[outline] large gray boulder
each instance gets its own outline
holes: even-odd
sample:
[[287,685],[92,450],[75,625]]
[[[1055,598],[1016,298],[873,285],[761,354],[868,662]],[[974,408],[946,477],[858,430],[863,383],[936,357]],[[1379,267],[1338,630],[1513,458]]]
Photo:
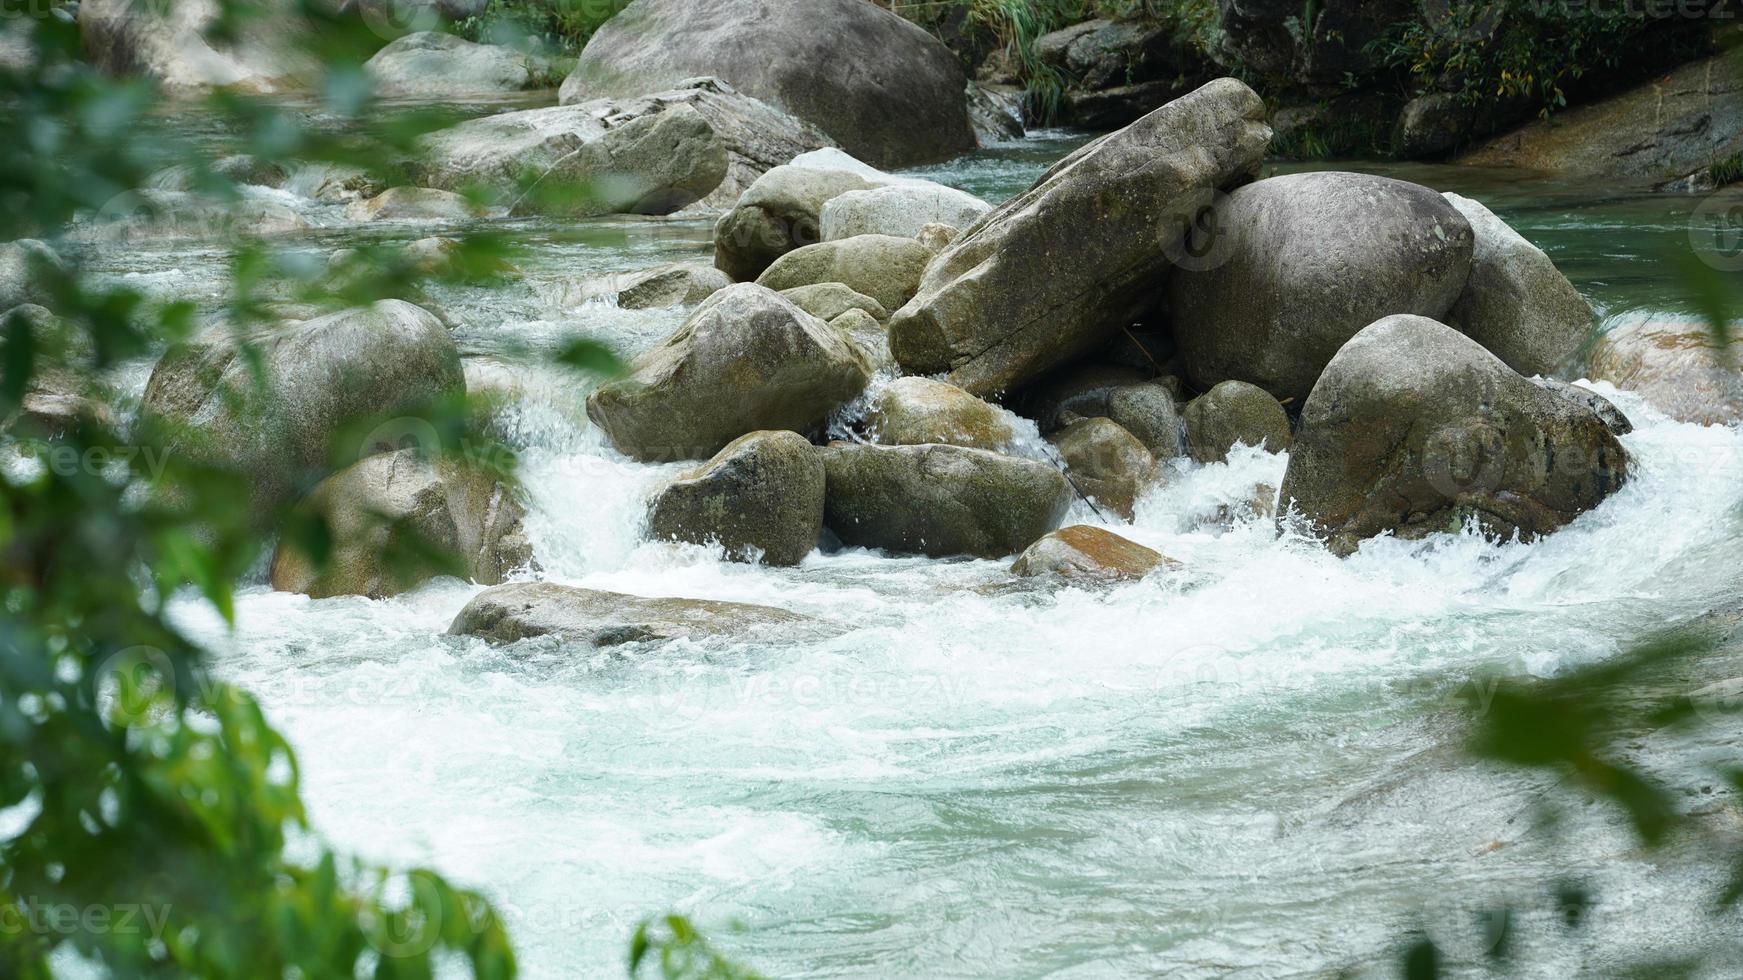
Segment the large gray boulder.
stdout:
[[688,76],[713,75],[818,127],[854,155],[882,167],[906,166],[945,159],[976,147],[964,100],[965,75],[951,52],[924,30],[866,0],[636,0],[595,32],[559,95],[565,105],[600,97],[628,98],[667,88]]
[[1740,337],[1734,332],[1727,346],[1721,346],[1709,327],[1702,323],[1641,321],[1614,326],[1600,336],[1590,352],[1587,373],[1592,379],[1607,381],[1624,390],[1637,393],[1658,410],[1680,421],[1701,424],[1724,424],[1743,419],[1743,372],[1737,367]]
[[839,283],[873,299],[888,310],[898,309],[914,295],[933,253],[917,240],[886,235],[863,235],[852,238],[822,242],[795,250],[780,257],[757,278],[757,283],[777,291],[824,283]]
[[1191,221],[1216,190],[1252,177],[1269,139],[1263,103],[1248,87],[1233,79],[1219,79],[1149,114],[1125,129],[1086,145],[1044,173],[1032,188],[991,212],[939,253],[929,265],[914,300],[893,315],[890,326],[891,349],[906,371],[917,374],[949,373],[952,382],[979,396],[1011,389],[1103,345],[1153,302]]
[[464,607],[449,626],[448,635],[477,637],[500,644],[549,635],[566,642],[604,647],[633,643],[730,637],[770,642],[826,632],[816,620],[777,608],[740,603],[671,597],[652,598],[538,582],[500,585],[481,592]]
[[1527,539],[1558,529],[1601,502],[1626,481],[1629,455],[1593,409],[1531,383],[1468,337],[1426,317],[1395,315],[1379,320],[1353,337],[1330,363],[1305,404],[1281,493],[1324,534],[1335,553],[1350,554],[1366,539],[1388,532],[1407,540],[1458,529],[1473,517],[1488,533]]
[[851,340],[771,290],[752,284],[736,284],[711,295],[669,338],[634,361],[630,376],[604,384],[588,398],[587,413],[619,451],[641,460],[708,459],[739,436],[763,429],[789,429],[806,434],[820,429],[830,412],[858,396],[869,381],[871,369],[863,352]]
[[421,450],[411,448],[369,456],[321,482],[297,507],[324,519],[334,545],[324,566],[317,565],[289,539],[281,540],[273,556],[270,579],[274,588],[319,597],[354,595],[382,598],[410,590],[437,574],[461,570],[472,582],[499,584],[508,573],[531,562],[531,548],[522,528],[523,509],[510,492],[488,471],[446,458],[429,459]]
[[251,337],[264,375],[264,388],[257,388],[252,367],[230,330],[213,330],[166,352],[151,373],[141,404],[142,421],[167,428],[170,449],[239,470],[250,477],[254,506],[264,508],[291,502],[330,471],[330,460],[348,455],[351,459],[397,447],[368,436],[356,446],[334,446],[333,439],[350,426],[409,414],[434,402],[462,395],[466,390],[458,350],[443,324],[427,311],[403,301],[389,300],[303,322],[288,323]]
[[867,190],[850,191],[827,201],[820,215],[822,240],[831,241],[871,234],[916,238],[928,224],[942,224],[965,229],[992,209],[990,204],[966,192],[930,182],[910,181]]
[[1549,375],[1569,366],[1593,329],[1593,313],[1588,303],[1546,255],[1479,202],[1449,192],[1444,196],[1470,223],[1474,236],[1471,270],[1465,287],[1444,321],[1473,338],[1523,375]]
[[819,218],[827,202],[845,193],[882,186],[892,179],[843,155],[803,155],[799,161],[775,167],[758,177],[717,221],[714,231],[716,266],[737,281],[752,281],[781,256],[796,249],[823,241]]
[[876,389],[869,399],[862,425],[868,441],[884,445],[944,444],[991,450],[1004,450],[1016,436],[1007,414],[996,407],[952,385],[934,380],[911,376],[896,379]]
[[734,440],[703,466],[686,473],[660,490],[649,507],[649,532],[656,539],[720,545],[731,560],[788,566],[799,564],[816,545],[822,526],[825,490],[824,467],[810,442],[792,431],[758,431]]
[[244,18],[234,36],[220,42],[209,36],[221,13],[217,0],[177,0],[173,3],[139,3],[134,0],[88,0],[79,4],[77,14],[82,46],[91,63],[108,73],[143,76],[156,82],[169,95],[192,95],[219,88],[254,94],[273,94],[299,89],[319,74],[320,67],[297,43],[310,35],[310,23],[297,15],[293,4],[265,5],[264,16]]
[[891,446],[836,444],[821,450],[827,475],[825,524],[844,544],[938,557],[956,555],[997,558],[1016,553],[1058,525],[1072,500],[1069,484],[1057,470],[1047,464],[976,449],[945,445]]
[[1442,195],[1419,185],[1383,177],[1339,172],[1314,172],[1275,177],[1240,188],[1217,203],[1212,224],[1217,233],[1204,268],[1182,271],[1170,281],[1176,335],[1191,381],[1203,391],[1229,379],[1254,383],[1279,399],[1305,399],[1325,365],[1350,337],[1377,319],[1394,313],[1443,318],[1464,289],[1471,267],[1474,234],[1467,220]]
[[541,58],[500,45],[477,44],[451,34],[435,31],[419,31],[397,38],[372,56],[363,66],[380,95],[393,96],[463,97],[514,92],[538,85],[546,68]]
[[579,217],[611,213],[668,213],[699,202],[713,207],[729,204],[766,171],[807,150],[827,145],[827,137],[783,112],[710,79],[690,79],[685,86],[631,99],[603,99],[577,104],[500,113],[469,120],[424,137],[421,181],[431,187],[454,189],[477,183],[497,189],[517,214],[545,213]]

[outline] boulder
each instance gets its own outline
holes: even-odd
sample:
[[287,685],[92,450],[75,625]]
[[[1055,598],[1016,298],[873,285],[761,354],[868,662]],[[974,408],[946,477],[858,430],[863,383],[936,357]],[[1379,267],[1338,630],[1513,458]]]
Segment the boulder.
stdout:
[[840,283],[875,300],[890,311],[899,308],[913,296],[933,253],[914,239],[882,235],[862,235],[857,237],[809,245],[783,255],[756,279],[758,284],[774,290],[782,290],[821,283]]
[[1633,431],[1632,422],[1610,400],[1587,388],[1558,380],[1537,378],[1533,381],[1544,389],[1583,406],[1594,412],[1612,433],[1618,436],[1626,435]]
[[1701,424],[1726,424],[1743,418],[1743,372],[1738,369],[1740,347],[1735,335],[1728,346],[1720,347],[1710,328],[1702,323],[1642,321],[1615,326],[1600,335],[1590,351],[1587,372],[1592,379],[1607,381],[1624,390],[1637,393],[1658,410],[1680,421]]
[[1203,391],[1231,378],[1257,384],[1279,399],[1304,399],[1326,364],[1351,336],[1379,318],[1396,313],[1444,318],[1469,279],[1474,235],[1464,216],[1440,194],[1419,185],[1383,177],[1339,172],[1312,172],[1275,177],[1242,187],[1216,203],[1211,225],[1218,232],[1204,267],[1180,271],[1170,282],[1176,336],[1191,381]]
[[1743,153],[1743,74],[1726,55],[1695,61],[1610,99],[1556,112],[1551,119],[1535,121],[1489,142],[1460,158],[1460,162],[1486,166],[1505,166],[1569,176],[1618,178],[1644,184],[1680,178]]
[[897,374],[897,366],[889,352],[887,335],[884,325],[864,309],[852,308],[844,311],[828,321],[831,326],[862,349],[874,374]]
[[1106,416],[1134,436],[1158,462],[1171,460],[1187,454],[1184,425],[1172,394],[1159,383],[1141,383],[1114,388],[1107,396]]
[[1159,568],[1170,569],[1179,567],[1178,563],[1151,549],[1099,527],[1087,525],[1072,525],[1047,534],[1024,551],[1010,569],[1012,574],[1022,577],[1057,576],[1068,580],[1098,582],[1131,581],[1142,578]]
[[115,242],[188,239],[214,240],[241,237],[264,237],[300,232],[311,227],[301,214],[281,203],[281,199],[271,190],[242,187],[238,199],[231,200],[189,192],[148,189],[125,193],[113,199],[100,211],[83,217],[73,227],[69,238],[80,241]]
[[1047,464],[976,449],[945,445],[891,446],[834,444],[821,451],[826,470],[825,525],[847,545],[941,557],[959,554],[994,559],[1018,552],[1057,526],[1072,500],[1069,484],[1057,470]]
[[994,406],[948,383],[912,376],[896,379],[874,390],[861,425],[868,440],[881,445],[945,444],[990,450],[1003,450],[1016,435],[1007,415]]
[[1568,367],[1593,330],[1593,313],[1588,303],[1543,252],[1478,202],[1449,192],[1445,196],[1464,216],[1474,232],[1471,270],[1466,285],[1444,321],[1473,338],[1522,375],[1548,375]]
[[1155,459],[1138,439],[1116,423],[1106,418],[1088,418],[1073,422],[1050,438],[1066,466],[1071,480],[1083,494],[1127,520],[1132,520],[1136,500],[1157,480],[1158,468]]
[[696,203],[725,207],[767,170],[803,151],[827,144],[824,135],[779,110],[710,79],[693,79],[684,87],[633,99],[605,100],[487,115],[428,135],[423,141],[422,183],[445,190],[483,183],[509,199],[514,215],[540,213],[576,217],[613,213],[665,214]]
[[1559,529],[1618,489],[1626,479],[1629,455],[1593,410],[1531,383],[1468,337],[1426,317],[1398,315],[1381,319],[1352,338],[1327,367],[1304,407],[1281,493],[1326,536],[1333,551],[1349,555],[1364,540],[1388,531],[1405,540],[1457,529],[1473,518],[1490,534],[1530,538]]
[[1189,402],[1183,413],[1187,444],[1192,457],[1199,462],[1222,462],[1237,443],[1255,447],[1262,446],[1272,453],[1289,449],[1292,440],[1290,422],[1284,407],[1263,389],[1240,381],[1227,381]]
[[284,190],[297,196],[325,203],[347,203],[374,196],[386,189],[377,176],[361,169],[333,163],[316,163],[299,166],[288,175],[282,186]]
[[346,218],[355,221],[419,221],[463,223],[483,216],[485,210],[459,194],[444,190],[420,187],[394,187],[374,197],[354,202],[345,209]]
[[1080,418],[1110,417],[1110,399],[1115,391],[1148,382],[1148,375],[1143,371],[1129,366],[1086,363],[1059,372],[1024,392],[1019,402],[1021,414],[1034,420],[1042,434],[1049,434]]
[[787,566],[797,565],[816,545],[822,527],[825,487],[824,467],[812,445],[803,437],[792,431],[758,431],[734,440],[703,466],[686,473],[660,490],[649,506],[649,532],[656,539],[720,545],[729,559]]
[[548,71],[541,58],[503,46],[472,43],[455,35],[434,31],[419,31],[396,38],[364,63],[364,69],[374,83],[377,94],[387,96],[463,97],[513,92],[535,86]]
[[820,429],[830,412],[860,395],[872,371],[863,351],[828,324],[816,319],[771,290],[752,284],[736,284],[714,294],[702,303],[672,336],[634,361],[630,376],[603,384],[587,400],[588,415],[618,450],[640,460],[708,459],[742,434],[767,429],[789,429],[806,434]]
[[842,194],[881,185],[885,179],[857,168],[792,164],[775,167],[755,180],[717,222],[714,231],[716,266],[737,281],[752,281],[780,257],[798,248],[821,242],[820,214],[828,201]]
[[940,253],[952,243],[961,233],[957,227],[941,223],[933,222],[924,225],[914,237],[918,241],[934,254]]
[[675,263],[644,270],[605,275],[582,283],[579,289],[564,294],[565,305],[574,305],[591,300],[609,300],[624,309],[649,309],[696,305],[732,283],[726,275],[713,267],[698,263]]
[[[366,457],[321,482],[297,507],[323,519],[332,536],[333,548],[324,567],[315,564],[289,540],[281,540],[273,556],[270,579],[275,589],[321,597],[355,595],[383,598],[407,591],[436,575],[461,569],[472,582],[499,584],[509,572],[531,563],[531,548],[522,528],[523,508],[490,472],[445,458],[429,459],[421,450],[409,448]],[[436,558],[424,557],[432,549]]]
[[87,57],[99,69],[114,74],[143,76],[153,80],[169,95],[191,95],[219,88],[254,94],[275,94],[298,89],[317,76],[320,68],[296,43],[309,35],[309,23],[296,15],[293,5],[265,5],[262,16],[243,18],[233,37],[219,42],[208,36],[220,17],[221,5],[215,0],[178,0],[169,4],[136,3],[131,0],[85,0],[76,7],[80,37]]
[[242,471],[251,478],[254,506],[268,508],[293,501],[331,470],[330,461],[348,454],[352,459],[394,447],[370,437],[354,447],[331,445],[346,426],[407,415],[433,402],[464,395],[465,385],[458,350],[443,325],[428,311],[402,301],[388,300],[302,322],[287,323],[252,337],[265,377],[264,389],[257,389],[250,363],[229,330],[213,330],[166,352],[153,370],[141,401],[141,419],[168,428],[169,449]]
[[1051,168],[1029,189],[988,214],[932,260],[912,302],[891,317],[891,349],[906,371],[917,374],[950,373],[950,381],[979,396],[1014,388],[1101,346],[1152,304],[1189,223],[1215,190],[1250,178],[1262,158],[1269,135],[1262,101],[1241,82],[1222,78],[1163,107],[1124,129],[1084,146]]
[[1022,89],[1014,86],[989,86],[971,80],[965,88],[965,97],[970,120],[978,142],[983,148],[1020,140],[1026,135],[1021,113]]
[[928,182],[912,181],[866,190],[850,191],[833,198],[824,205],[821,214],[822,241],[832,241],[873,234],[917,238],[927,225],[934,223],[966,228],[992,209],[990,204],[964,191]]
[[818,632],[819,623],[804,616],[772,607],[722,601],[679,598],[650,598],[539,582],[505,584],[483,591],[466,604],[449,627],[448,635],[478,637],[498,644],[545,636],[596,647],[609,647],[628,643],[702,639],[715,637],[752,638],[767,642]]
[[0,245],[0,310],[7,310],[24,303],[38,303],[50,298],[47,291],[39,280],[41,271],[64,271],[65,263],[49,245],[35,239],[22,239]]
[[608,21],[592,37],[559,94],[564,104],[602,97],[628,98],[667,88],[688,76],[713,75],[818,127],[854,155],[883,167],[900,167],[946,159],[976,147],[963,95],[967,79],[952,53],[923,29],[866,0],[808,0],[803,5],[782,0],[637,0]]
[[782,295],[807,312],[823,320],[832,321],[851,309],[861,310],[880,323],[888,319],[889,311],[878,301],[841,283],[828,282],[790,288],[781,291]]

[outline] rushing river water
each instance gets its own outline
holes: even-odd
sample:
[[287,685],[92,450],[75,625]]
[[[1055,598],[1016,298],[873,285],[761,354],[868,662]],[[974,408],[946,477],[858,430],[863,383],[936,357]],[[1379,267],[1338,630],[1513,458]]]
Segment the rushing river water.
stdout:
[[[1557,842],[1531,829],[1547,781],[1471,765],[1451,748],[1469,714],[1457,695],[1483,692],[1491,674],[1543,674],[1617,653],[1651,632],[1736,607],[1743,578],[1743,432],[1677,424],[1607,387],[1638,427],[1624,439],[1638,466],[1628,487],[1565,530],[1531,546],[1450,535],[1422,543],[1374,542],[1346,561],[1241,509],[1259,484],[1278,485],[1286,458],[1253,450],[1224,465],[1179,466],[1119,531],[1182,562],[1183,570],[1106,591],[1006,591],[1003,562],[888,557],[859,550],[813,555],[794,570],[726,563],[705,549],[642,541],[646,495],[680,467],[633,464],[604,446],[585,418],[582,381],[508,357],[509,341],[547,348],[577,332],[602,337],[630,355],[666,336],[683,313],[566,305],[564,287],[589,275],[711,256],[710,220],[609,218],[577,224],[499,220],[527,249],[519,283],[438,292],[475,381],[515,392],[501,433],[521,454],[530,501],[529,529],[545,579],[601,589],[770,603],[847,626],[833,639],[767,647],[719,639],[597,651],[534,641],[505,649],[443,632],[477,587],[447,579],[393,600],[311,599],[250,585],[239,600],[235,633],[190,602],[181,618],[218,651],[218,671],[259,694],[297,748],[315,826],[336,847],[394,865],[429,864],[501,904],[529,977],[619,974],[634,923],[661,910],[688,912],[736,957],[774,976],[1317,976],[1376,963],[1412,927],[1433,926],[1458,955],[1476,954],[1472,914],[1497,898],[1541,898],[1543,882],[1564,871],[1597,882],[1596,927],[1574,941],[1532,918],[1516,931],[1541,976],[1598,975],[1613,957],[1723,934],[1705,910],[1712,882],[1674,860],[1640,855],[1617,824],[1589,811]],[[1422,165],[1384,171],[1481,199],[1547,251],[1608,318],[1685,315],[1660,256],[1685,240],[1693,200]],[[185,242],[103,248],[91,257],[99,270],[166,294],[216,300],[224,252]],[[1055,134],[919,172],[997,201],[1016,192],[1081,139]],[[326,253],[366,234],[331,208],[290,200],[320,228],[294,245]],[[369,229],[415,239],[430,226]]]

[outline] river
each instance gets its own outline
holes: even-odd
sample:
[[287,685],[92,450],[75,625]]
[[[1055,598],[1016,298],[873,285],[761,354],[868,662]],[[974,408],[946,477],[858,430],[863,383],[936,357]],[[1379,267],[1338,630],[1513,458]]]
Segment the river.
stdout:
[[[1500,897],[1539,897],[1554,874],[1582,875],[1600,887],[1592,931],[1569,940],[1545,919],[1526,917],[1518,929],[1536,977],[1586,976],[1613,957],[1715,936],[1703,870],[1639,853],[1618,823],[1588,809],[1559,840],[1533,831],[1535,801],[1558,794],[1546,780],[1468,763],[1453,745],[1494,674],[1544,675],[1616,654],[1652,632],[1736,607],[1743,588],[1743,432],[1678,424],[1601,385],[1634,420],[1632,482],[1567,529],[1529,546],[1450,534],[1421,543],[1375,541],[1347,561],[1240,508],[1256,486],[1281,482],[1285,457],[1251,450],[1222,465],[1179,465],[1119,531],[1182,562],[1183,570],[1106,591],[1003,590],[1005,562],[815,553],[793,570],[725,563],[705,549],[643,542],[639,526],[648,492],[681,467],[634,464],[606,448],[584,418],[585,381],[504,353],[586,332],[631,355],[666,336],[683,313],[564,305],[564,286],[588,275],[711,256],[708,219],[607,218],[579,223],[498,219],[526,249],[518,283],[437,291],[475,380],[514,392],[500,434],[521,454],[532,540],[545,579],[593,588],[774,604],[848,627],[830,639],[763,647],[725,639],[594,651],[534,641],[505,649],[443,632],[478,587],[447,579],[391,600],[308,599],[252,583],[238,599],[235,632],[190,601],[177,617],[216,651],[217,672],[257,693],[298,750],[312,821],[325,842],[377,862],[432,866],[500,903],[528,977],[618,975],[633,926],[649,913],[686,912],[738,960],[778,977],[1321,976],[1378,963],[1409,930],[1428,924],[1458,956],[1480,953],[1471,916]],[[1609,320],[1689,315],[1660,257],[1685,241],[1694,200],[1434,165],[1380,170],[1480,199],[1548,252]],[[200,244],[135,242],[90,256],[99,271],[168,295],[217,300],[224,252]],[[1054,132],[919,173],[998,201],[1017,192],[1082,137]],[[320,255],[368,236],[423,238],[432,228],[348,226],[335,208],[290,201],[321,228],[291,243]]]

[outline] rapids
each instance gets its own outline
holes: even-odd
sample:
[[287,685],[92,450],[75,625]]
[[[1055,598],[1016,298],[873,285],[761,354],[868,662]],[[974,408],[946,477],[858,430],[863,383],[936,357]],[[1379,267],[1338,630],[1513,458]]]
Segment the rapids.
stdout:
[[[1452,952],[1473,955],[1472,915],[1498,897],[1535,895],[1562,870],[1583,872],[1603,888],[1590,935],[1573,942],[1535,919],[1519,931],[1542,976],[1582,975],[1616,950],[1671,948],[1708,930],[1705,881],[1671,861],[1641,857],[1617,822],[1589,813],[1559,842],[1532,832],[1532,802],[1553,791],[1547,781],[1470,764],[1450,748],[1493,673],[1543,675],[1615,654],[1653,632],[1735,606],[1743,589],[1743,431],[1682,425],[1603,385],[1637,425],[1624,440],[1638,467],[1628,487],[1564,531],[1531,545],[1449,534],[1419,544],[1377,540],[1347,561],[1243,508],[1257,486],[1280,483],[1285,457],[1253,449],[1215,466],[1179,465],[1121,532],[1184,563],[1181,571],[1106,591],[1001,589],[1005,562],[815,553],[794,570],[726,563],[704,548],[644,542],[639,528],[647,494],[680,466],[637,465],[604,447],[584,415],[585,382],[509,355],[509,340],[545,349],[580,331],[634,354],[670,332],[681,313],[566,305],[563,285],[590,274],[710,256],[708,219],[607,218],[575,224],[497,220],[528,249],[519,284],[440,292],[474,382],[513,392],[498,433],[520,454],[542,577],[592,588],[773,604],[849,626],[835,639],[764,647],[723,640],[596,652],[534,641],[503,649],[443,632],[478,587],[446,579],[392,600],[308,599],[250,584],[239,599],[235,632],[190,600],[177,616],[216,651],[217,672],[256,693],[296,747],[316,830],[339,849],[393,865],[431,865],[500,904],[529,977],[615,976],[637,921],[668,909],[688,913],[734,956],[772,976],[1305,976],[1372,964],[1413,927],[1441,929]],[[1684,234],[1695,200],[1415,165],[1383,171],[1481,199],[1547,251],[1608,318],[1689,315],[1659,257]],[[224,253],[206,243],[132,243],[88,256],[100,271],[169,294],[216,301]],[[1081,138],[1054,132],[919,173],[998,201],[1018,191]],[[318,229],[292,244],[318,256],[367,236],[422,238],[431,227],[348,225],[332,207],[296,202]],[[135,398],[150,367],[127,374]],[[1080,503],[1068,520],[1097,521]]]

